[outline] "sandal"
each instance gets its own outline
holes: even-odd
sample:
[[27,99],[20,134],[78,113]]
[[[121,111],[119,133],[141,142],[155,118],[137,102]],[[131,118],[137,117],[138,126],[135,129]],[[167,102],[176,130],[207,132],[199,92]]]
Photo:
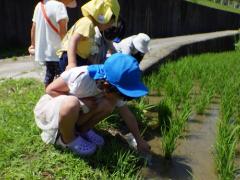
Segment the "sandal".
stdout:
[[75,153],[79,155],[85,156],[88,155],[92,155],[96,150],[96,145],[93,143],[87,141],[83,138],[80,136],[77,137],[77,138],[70,143],[68,144],[63,143],[62,139],[61,138],[61,137],[58,138],[56,142],[56,144],[61,146],[61,147],[69,149]]
[[103,137],[102,137],[96,133],[92,130],[91,129],[85,133],[83,133],[80,135],[88,141],[95,144],[95,145],[100,146],[100,147],[104,145],[104,141]]

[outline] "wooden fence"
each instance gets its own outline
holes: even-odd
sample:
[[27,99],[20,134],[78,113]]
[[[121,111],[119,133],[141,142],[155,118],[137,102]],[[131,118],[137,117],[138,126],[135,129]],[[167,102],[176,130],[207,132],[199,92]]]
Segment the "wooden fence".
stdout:
[[[225,30],[230,29],[237,29],[240,25],[240,15],[221,11],[190,3],[182,0],[119,0],[121,7],[121,13],[127,24],[127,29],[126,36],[142,32],[148,33],[152,38],[156,38],[181,35]],[[1,24],[0,33],[0,51],[5,48],[20,47],[27,47],[30,42],[30,33],[31,23],[34,7],[38,1],[36,0],[0,0],[0,20]],[[81,16],[80,7],[73,9],[67,9],[70,17],[70,26]],[[78,0],[79,7],[88,0]]]

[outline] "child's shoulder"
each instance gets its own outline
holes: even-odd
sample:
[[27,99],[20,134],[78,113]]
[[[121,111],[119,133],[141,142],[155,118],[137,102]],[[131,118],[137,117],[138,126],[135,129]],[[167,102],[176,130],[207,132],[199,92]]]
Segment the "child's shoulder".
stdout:
[[94,28],[94,24],[92,20],[88,17],[84,17],[80,18],[76,23],[75,22],[76,26],[81,26],[90,27]]
[[[65,3],[59,2],[61,1],[50,0],[46,2],[45,5],[46,7],[55,8],[53,9],[58,8],[66,8],[64,4]],[[41,1],[37,3],[35,7],[35,9],[38,8],[40,8],[41,4]]]
[[37,3],[35,7],[36,10],[39,6],[40,8],[41,2],[41,1]]
[[66,8],[64,4],[65,3],[60,2],[62,1],[51,0],[46,2],[46,6],[51,6],[52,8],[56,8],[61,7],[62,8]]
[[55,4],[59,4],[64,5],[64,3],[60,1],[56,0],[50,0],[45,3],[47,4],[48,3]]
[[78,20],[82,23],[89,24],[94,24],[92,20],[88,17],[83,17]]

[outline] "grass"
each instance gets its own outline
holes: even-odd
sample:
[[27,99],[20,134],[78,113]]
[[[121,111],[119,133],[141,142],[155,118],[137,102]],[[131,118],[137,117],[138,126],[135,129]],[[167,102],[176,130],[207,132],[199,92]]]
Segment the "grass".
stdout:
[[138,175],[139,169],[143,165],[136,154],[116,139],[107,134],[105,136],[106,142],[106,146],[91,157],[80,158],[66,150],[62,150],[51,145],[45,145],[41,140],[39,135],[40,133],[34,122],[33,112],[33,108],[41,95],[43,94],[43,88],[42,83],[32,79],[23,79],[19,80],[6,80],[0,83],[0,91],[1,89],[0,99],[0,177],[4,179],[138,179],[142,178]]
[[[147,98],[143,98],[139,100],[133,101],[130,105],[140,124],[141,131],[150,131],[148,128],[153,120],[158,122],[158,132],[162,139],[163,154],[170,159],[178,143],[178,138],[185,135],[188,121],[190,114],[196,112],[203,113],[214,97],[219,97],[221,101],[221,107],[218,124],[217,137],[215,145],[215,151],[216,167],[220,179],[232,179],[235,175],[236,166],[234,162],[236,150],[236,146],[239,141],[240,128],[239,109],[240,105],[239,94],[240,81],[239,77],[240,67],[239,59],[240,51],[236,51],[214,54],[206,54],[181,58],[179,61],[168,63],[160,67],[159,70],[144,78],[145,83],[149,88],[151,93],[156,93],[160,96],[159,103],[153,106],[149,102]],[[91,157],[80,158],[68,151],[59,149],[51,145],[45,145],[41,140],[39,135],[40,131],[36,127],[32,111],[40,96],[44,93],[42,83],[32,79],[22,79],[20,80],[3,80],[0,84],[0,142],[0,176],[4,179],[141,179],[139,170],[145,165],[139,158],[137,154],[128,148],[122,142],[103,131],[106,142],[106,145]],[[118,128],[121,124],[118,115],[114,114],[109,117],[97,125],[97,130],[106,129],[111,127]],[[159,115],[154,119],[147,115],[154,112]]]
[[217,3],[207,0],[186,0],[186,1],[198,4],[212,8],[221,10],[230,12],[240,14],[240,9],[235,8],[230,6],[224,5]]

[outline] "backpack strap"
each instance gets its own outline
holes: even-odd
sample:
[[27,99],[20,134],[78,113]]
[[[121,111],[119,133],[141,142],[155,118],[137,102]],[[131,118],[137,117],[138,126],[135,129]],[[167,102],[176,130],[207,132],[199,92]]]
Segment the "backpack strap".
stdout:
[[43,1],[44,0],[41,0],[41,9],[44,17],[49,26],[51,27],[54,32],[56,32],[60,37],[60,33],[57,27],[55,26],[54,25],[49,18],[46,13],[45,7]]

